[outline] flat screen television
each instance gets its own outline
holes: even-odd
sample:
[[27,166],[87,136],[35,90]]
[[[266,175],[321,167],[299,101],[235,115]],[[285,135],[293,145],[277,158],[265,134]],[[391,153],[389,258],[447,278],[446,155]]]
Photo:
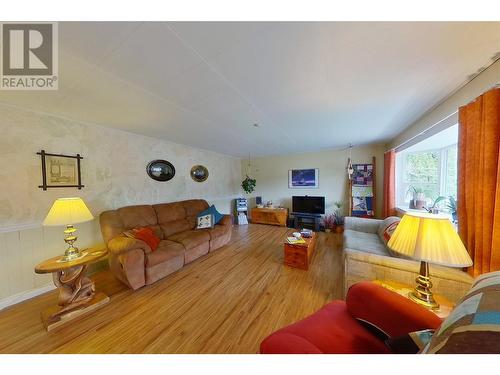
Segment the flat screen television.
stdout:
[[316,215],[325,214],[325,197],[317,196],[292,196],[292,212],[297,213]]

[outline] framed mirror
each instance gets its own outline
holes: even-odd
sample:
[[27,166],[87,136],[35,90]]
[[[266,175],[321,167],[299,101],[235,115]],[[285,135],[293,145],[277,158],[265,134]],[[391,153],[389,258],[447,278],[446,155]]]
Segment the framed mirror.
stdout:
[[209,175],[208,169],[204,166],[200,165],[196,165],[192,167],[191,172],[190,174],[193,180],[197,182],[201,182],[206,181]]
[[147,167],[147,174],[153,179],[157,181],[169,181],[174,177],[175,173],[175,167],[169,162],[165,160],[154,160],[149,163]]

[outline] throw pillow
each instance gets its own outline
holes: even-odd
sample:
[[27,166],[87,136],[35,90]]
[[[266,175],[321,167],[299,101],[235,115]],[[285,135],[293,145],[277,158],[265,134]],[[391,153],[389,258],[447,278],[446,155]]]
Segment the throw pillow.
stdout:
[[138,227],[140,228],[135,228],[128,231],[123,232],[124,235],[128,237],[138,239],[143,241],[150,247],[153,252],[158,248],[161,239],[156,236],[151,228],[145,227]]
[[443,322],[440,327],[433,336],[429,345],[426,349],[425,353],[456,354],[479,354],[500,353],[500,272],[491,272],[478,277],[473,284],[471,289]]
[[381,241],[382,241],[387,245],[388,242],[395,230],[400,221],[399,217],[392,216],[385,219],[384,219],[382,223],[379,225],[378,234]]
[[199,215],[197,218],[197,229],[202,229],[213,228],[214,224],[214,215],[212,214],[207,214],[205,215]]
[[213,204],[212,206],[211,206],[205,210],[199,213],[197,217],[198,217],[210,214],[214,215],[213,222],[214,225],[219,223],[222,219],[224,215],[217,211],[217,210]]
[[406,335],[398,337],[393,338],[389,338],[385,340],[385,344],[390,348],[393,353],[398,354],[416,354],[422,351],[425,347],[430,341],[435,330],[426,330],[411,332]]

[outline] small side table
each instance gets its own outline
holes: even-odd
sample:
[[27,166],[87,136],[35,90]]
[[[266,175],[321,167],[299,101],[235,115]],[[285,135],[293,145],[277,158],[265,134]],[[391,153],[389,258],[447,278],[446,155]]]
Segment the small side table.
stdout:
[[288,266],[305,270],[308,270],[315,246],[316,237],[316,233],[313,231],[311,238],[303,238],[305,241],[305,243],[299,244],[290,244],[285,239],[284,246],[284,264]]
[[44,261],[35,267],[35,272],[39,274],[52,273],[54,283],[59,290],[58,305],[50,308],[42,312],[42,320],[48,332],[80,316],[96,309],[109,302],[109,297],[102,292],[96,293],[94,281],[85,276],[87,266],[105,256],[107,252],[105,248],[93,248],[82,251],[83,256],[77,259],[65,262],[62,255]]
[[[394,281],[388,280],[375,280],[374,282],[379,285],[385,288],[393,291],[403,296],[408,298],[408,294],[413,290],[413,287],[405,284]],[[439,304],[440,306],[438,310],[430,310],[438,316],[443,319],[447,317],[451,312],[456,305],[445,297],[437,294],[433,294],[434,298]]]

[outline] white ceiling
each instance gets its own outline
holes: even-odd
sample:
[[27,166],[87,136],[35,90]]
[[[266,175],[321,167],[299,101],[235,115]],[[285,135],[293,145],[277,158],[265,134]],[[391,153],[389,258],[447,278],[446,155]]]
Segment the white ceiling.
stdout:
[[342,147],[389,140],[464,82],[467,76],[491,62],[491,57],[500,50],[500,22],[482,22],[401,23],[395,22],[328,22],[324,23],[294,22],[146,22],[64,22],[59,24],[59,91],[0,91],[1,102],[155,137],[235,156],[281,154]]

